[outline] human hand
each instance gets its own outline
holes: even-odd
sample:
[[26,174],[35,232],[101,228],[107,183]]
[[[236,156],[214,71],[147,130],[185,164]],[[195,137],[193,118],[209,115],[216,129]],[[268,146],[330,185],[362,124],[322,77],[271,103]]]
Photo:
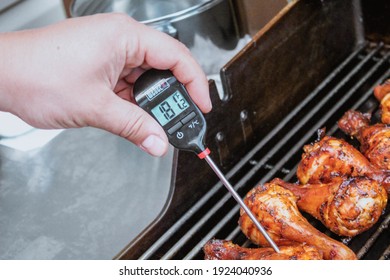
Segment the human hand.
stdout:
[[117,14],[102,14],[92,16],[70,19],[39,29],[0,34],[0,52],[2,56],[0,60],[0,110],[13,113],[31,125],[38,128],[70,128],[92,126],[106,130],[127,139],[154,156],[161,156],[167,151],[168,143],[166,135],[158,123],[133,102],[132,90],[134,82],[148,68],[170,69],[180,82],[184,84],[195,102],[203,112],[208,113],[211,109],[207,79],[200,67],[183,44],[165,34],[137,22],[125,15]]

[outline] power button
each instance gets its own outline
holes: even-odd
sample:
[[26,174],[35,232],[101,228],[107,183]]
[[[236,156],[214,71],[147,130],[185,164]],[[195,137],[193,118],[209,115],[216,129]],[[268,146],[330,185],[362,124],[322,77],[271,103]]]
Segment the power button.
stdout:
[[169,129],[166,131],[171,135],[175,132],[182,127],[182,123],[180,121],[178,122],[173,126]]

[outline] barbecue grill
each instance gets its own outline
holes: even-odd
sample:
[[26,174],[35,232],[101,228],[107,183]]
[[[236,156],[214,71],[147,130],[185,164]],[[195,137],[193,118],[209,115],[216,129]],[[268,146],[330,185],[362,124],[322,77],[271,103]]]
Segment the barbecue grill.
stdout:
[[[213,152],[210,156],[219,164],[239,194],[243,196],[253,187],[278,177],[291,182],[296,182],[296,167],[300,160],[303,146],[316,140],[318,128],[326,128],[326,134],[345,139],[357,145],[337,128],[337,121],[349,108],[372,113],[374,122],[380,119],[378,102],[373,95],[373,88],[390,76],[390,3],[385,0],[370,1],[340,0],[301,0],[287,6],[266,26],[255,35],[251,42],[220,70],[224,97],[220,99],[214,81],[209,81],[214,110],[206,116],[209,127],[206,141]],[[248,247],[253,246],[242,233],[238,225],[239,208],[233,199],[204,162],[199,160],[191,153],[175,151],[171,192],[165,208],[153,223],[115,257],[119,259],[200,259],[204,257],[202,247],[209,240],[213,238],[232,240],[236,244]],[[353,238],[341,238],[327,230],[319,221],[307,216],[313,226],[335,239],[341,241],[354,251],[359,259],[388,259],[390,255],[390,205],[373,228]]]

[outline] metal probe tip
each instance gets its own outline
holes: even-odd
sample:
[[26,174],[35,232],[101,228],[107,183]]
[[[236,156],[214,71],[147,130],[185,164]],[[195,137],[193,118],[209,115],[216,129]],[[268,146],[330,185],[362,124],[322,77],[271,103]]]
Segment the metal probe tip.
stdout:
[[255,225],[259,231],[260,231],[267,241],[275,251],[275,252],[280,253],[280,251],[278,247],[254,215],[231,185],[224,175],[219,169],[210,157],[208,155],[204,157],[204,158],[209,165],[213,170],[218,177],[241,207],[246,213]]

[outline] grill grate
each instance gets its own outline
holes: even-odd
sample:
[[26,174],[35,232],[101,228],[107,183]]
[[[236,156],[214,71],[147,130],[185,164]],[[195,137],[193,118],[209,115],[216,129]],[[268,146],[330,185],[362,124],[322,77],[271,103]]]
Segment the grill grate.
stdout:
[[[296,181],[295,172],[301,156],[303,146],[315,140],[317,129],[327,127],[327,134],[333,135],[340,138],[346,137],[337,127],[337,121],[347,110],[352,108],[365,112],[373,112],[373,118],[379,118],[378,104],[373,95],[373,87],[390,76],[390,48],[382,43],[374,43],[366,42],[346,58],[342,63],[281,122],[227,173],[227,177],[242,197],[255,185],[267,182],[276,177],[289,181]],[[163,235],[139,258],[144,259],[203,259],[202,245],[213,237],[230,240],[242,246],[252,246],[241,232],[237,224],[239,212],[239,208],[221,183],[217,183]],[[388,206],[384,214],[374,227],[368,231],[351,239],[342,239],[329,231],[317,221],[309,217],[309,221],[318,229],[335,239],[343,242],[356,252],[359,259],[388,259],[390,255],[390,242],[389,237],[390,207]]]

